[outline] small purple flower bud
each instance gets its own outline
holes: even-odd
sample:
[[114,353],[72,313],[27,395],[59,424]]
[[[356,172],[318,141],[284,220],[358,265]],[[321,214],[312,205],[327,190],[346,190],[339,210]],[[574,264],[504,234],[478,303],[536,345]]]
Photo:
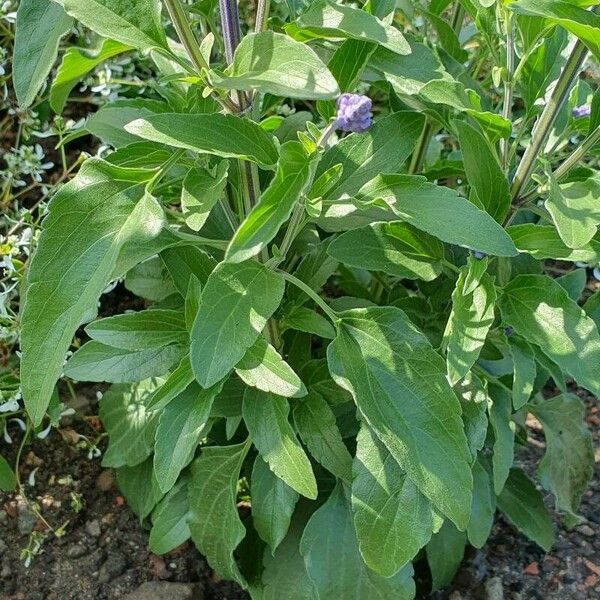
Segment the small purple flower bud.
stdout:
[[372,103],[371,99],[364,95],[356,94],[344,93],[337,99],[337,116],[336,123],[338,128],[346,132],[355,132],[360,133],[366,131],[370,126],[372,122],[372,112],[371,114]]
[[506,337],[510,337],[513,335],[514,331],[513,327],[512,326],[508,326],[504,328],[504,334]]
[[475,260],[480,260],[484,259],[487,255],[485,253],[478,251],[473,251],[472,254],[473,258],[477,259]]
[[580,105],[582,106],[573,107],[572,112],[573,117],[578,118],[586,117],[591,115],[591,107],[587,105]]

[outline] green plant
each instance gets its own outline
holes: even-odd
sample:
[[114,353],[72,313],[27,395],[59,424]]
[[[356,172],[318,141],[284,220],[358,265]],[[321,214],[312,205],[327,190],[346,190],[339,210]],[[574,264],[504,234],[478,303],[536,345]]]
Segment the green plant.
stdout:
[[[537,475],[570,525],[577,522],[577,508],[592,471],[593,453],[580,399],[568,392],[566,378],[595,393],[600,389],[599,295],[578,304],[587,280],[583,268],[552,278],[555,261],[598,263],[600,95],[580,73],[588,54],[599,57],[600,21],[592,2],[463,0],[420,3],[370,0],[362,7],[323,0],[274,4],[259,0],[252,32],[243,36],[235,1],[183,3],[179,0],[21,0],[14,61],[22,66],[14,88],[23,107],[32,102],[52,67],[59,40],[75,18],[106,39],[95,54],[70,48],[48,90],[51,107],[61,111],[76,81],[106,56],[136,50],[150,54],[162,76],[157,95],[110,103],[89,118],[84,128],[115,149],[102,159],[91,157],[53,199],[27,277],[21,329],[21,387],[32,424],[41,423],[59,376],[114,384],[100,401],[100,415],[110,438],[103,464],[115,468],[121,490],[141,519],[151,521],[150,548],[165,553],[190,537],[220,576],[236,580],[256,598],[413,598],[412,561],[427,557],[434,589],[450,582],[467,542],[481,548],[489,534],[496,508],[546,551],[553,544],[552,524],[536,485],[513,464],[515,445],[526,443],[524,419],[531,412],[543,425],[547,448]],[[107,285],[118,279],[149,303],[145,310],[95,320],[97,300]],[[74,335],[82,323],[89,339],[64,363]],[[250,497],[252,516],[241,520],[237,496]],[[31,27],[42,13],[44,28]]]

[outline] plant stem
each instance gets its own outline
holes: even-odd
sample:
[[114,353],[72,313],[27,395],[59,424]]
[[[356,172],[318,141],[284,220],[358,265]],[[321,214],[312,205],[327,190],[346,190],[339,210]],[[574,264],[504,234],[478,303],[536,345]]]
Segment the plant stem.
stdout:
[[266,29],[269,16],[270,8],[270,0],[258,0],[255,23],[255,32],[258,33]]
[[[506,67],[507,71],[506,80],[504,84],[504,95],[502,116],[507,120],[511,120],[513,99],[514,87],[515,54],[514,41],[514,24],[512,12],[507,10],[505,23],[506,27]],[[508,165],[509,147],[509,140],[505,139],[500,140],[501,157],[502,167],[506,170]]]
[[528,182],[534,170],[536,160],[542,151],[554,123],[581,69],[588,52],[586,47],[579,39],[574,45],[569,58],[559,78],[548,102],[534,127],[531,140],[520,162],[512,182],[511,195],[513,201],[519,202],[521,193]]
[[576,148],[554,172],[554,176],[557,181],[563,178],[571,168],[575,166],[596,144],[600,143],[600,125]]
[[329,306],[324,300],[324,299],[305,283],[293,275],[282,270],[277,270],[285,279],[300,289],[310,297],[323,311],[336,327],[339,320],[338,316]]
[[463,20],[464,22],[465,11],[460,0],[457,0],[452,17],[451,27],[458,36],[462,28]]
[[241,38],[241,30],[237,4],[237,0],[219,0],[219,5],[226,60],[228,64],[232,63],[235,50],[240,42]]
[[409,174],[414,174],[418,172],[422,169],[430,140],[434,130],[433,124],[428,119],[426,121],[416,148],[413,153],[409,167]]
[[196,68],[200,71],[204,69],[208,70],[209,66],[202,54],[197,40],[192,30],[182,6],[180,0],[163,0],[174,27],[181,42],[193,63]]

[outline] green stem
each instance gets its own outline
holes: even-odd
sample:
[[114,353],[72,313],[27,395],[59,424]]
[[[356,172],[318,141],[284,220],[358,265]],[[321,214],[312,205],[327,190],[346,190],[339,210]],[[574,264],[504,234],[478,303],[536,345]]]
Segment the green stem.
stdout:
[[255,26],[255,32],[258,33],[265,30],[267,27],[267,23],[269,18],[270,6],[270,0],[258,0],[256,15]]
[[423,165],[431,137],[434,131],[434,126],[428,119],[426,121],[416,148],[412,156],[411,162],[409,166],[409,174],[414,174],[420,171]]
[[521,160],[514,176],[511,188],[511,196],[514,201],[519,202],[521,193],[528,182],[534,170],[536,161],[543,150],[552,127],[581,69],[588,52],[586,47],[579,39],[575,44],[569,58],[543,111],[534,127],[531,140]]
[[[514,46],[514,26],[513,15],[511,11],[506,11],[506,60],[507,78],[504,84],[504,95],[502,116],[507,120],[511,120],[514,89],[515,49]],[[508,164],[508,159],[510,146],[508,139],[501,139],[500,144],[502,165],[506,171]]]
[[554,172],[554,176],[557,181],[563,178],[579,161],[583,159],[586,155],[596,144],[600,143],[600,125],[576,148]]
[[305,283],[293,275],[282,270],[277,270],[284,278],[309,296],[323,311],[336,327],[339,321],[339,317],[329,306],[324,300],[324,299]]

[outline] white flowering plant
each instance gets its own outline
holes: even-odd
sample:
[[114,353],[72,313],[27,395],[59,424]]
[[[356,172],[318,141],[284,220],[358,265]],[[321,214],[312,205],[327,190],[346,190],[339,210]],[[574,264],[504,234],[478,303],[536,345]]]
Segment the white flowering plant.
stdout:
[[[23,287],[21,387],[32,426],[42,423],[59,377],[114,384],[100,401],[100,416],[110,439],[102,464],[115,469],[122,493],[150,530],[150,550],[165,554],[190,538],[220,577],[234,580],[257,599],[414,598],[413,563],[427,561],[433,590],[449,583],[468,544],[481,548],[489,535],[496,509],[545,551],[553,545],[553,525],[539,486],[551,493],[567,527],[579,522],[578,507],[592,472],[594,457],[581,399],[569,391],[574,382],[595,396],[600,389],[600,296],[589,289],[586,267],[599,263],[600,96],[594,75],[600,55],[598,2],[557,0],[467,0],[334,2],[186,2],[182,0],[20,0],[12,79],[22,108],[33,102],[53,67],[60,40],[76,20],[102,37],[95,52],[68,47],[46,91],[50,108],[61,113],[78,81],[102,61],[134,51],[147,54],[160,73],[160,82],[136,97],[111,101],[89,117],[81,131],[96,136],[110,149],[102,158],[89,158],[53,198]],[[547,447],[534,480],[513,465],[531,413],[542,425]],[[146,309],[96,319],[98,297],[117,279],[146,302]],[[241,494],[250,499],[250,514],[237,510]],[[83,343],[64,364],[75,333]],[[554,277],[569,264],[585,265]]]

